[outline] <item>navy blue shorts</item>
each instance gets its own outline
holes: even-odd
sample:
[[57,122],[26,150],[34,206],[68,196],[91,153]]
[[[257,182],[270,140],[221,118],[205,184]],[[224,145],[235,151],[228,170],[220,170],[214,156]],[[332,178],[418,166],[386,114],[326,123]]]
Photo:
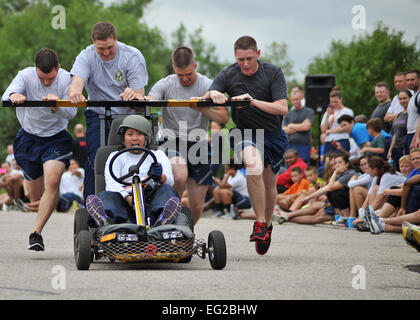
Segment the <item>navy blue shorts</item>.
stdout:
[[268,133],[261,129],[244,129],[234,128],[229,131],[230,144],[231,148],[237,153],[240,153],[245,147],[250,146],[256,147],[263,156],[264,167],[267,168],[270,164],[273,172],[273,173],[278,174],[284,158],[283,157],[285,151],[288,145],[288,139],[283,129],[281,129]]
[[159,144],[170,160],[172,157],[181,157],[187,161],[188,177],[194,178],[197,184],[202,185],[213,185],[213,179],[211,165],[211,158],[210,145],[208,141],[195,142],[182,140],[178,138],[174,140],[169,140],[166,138],[158,143]]
[[233,204],[239,209],[247,209],[251,208],[251,203],[249,197],[243,195],[233,190],[232,201]]
[[47,161],[54,160],[63,162],[67,169],[70,164],[70,160],[72,156],[71,148],[72,144],[72,138],[71,134],[64,130],[51,137],[41,137],[30,134],[21,128],[18,133],[14,141],[14,156],[24,175],[25,179],[30,180],[35,180],[44,175],[43,168],[43,164]]

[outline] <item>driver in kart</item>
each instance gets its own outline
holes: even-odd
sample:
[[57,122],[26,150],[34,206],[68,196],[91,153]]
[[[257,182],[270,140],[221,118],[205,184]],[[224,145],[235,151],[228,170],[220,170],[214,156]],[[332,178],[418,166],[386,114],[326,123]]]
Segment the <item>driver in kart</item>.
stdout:
[[[153,187],[153,182],[147,184],[143,190],[147,215],[150,219],[150,225],[155,226],[172,223],[181,211],[181,202],[176,192],[172,186],[174,181],[171,164],[168,158],[164,152],[160,150],[150,150],[156,157],[158,163],[154,163],[152,156],[148,155],[139,169],[139,175],[141,179],[151,175],[151,181],[160,182]],[[117,224],[135,221],[133,207],[133,199],[131,186],[127,187],[114,180],[110,173],[110,162],[113,157],[118,151],[109,154],[105,167],[105,181],[106,185],[105,190],[95,195],[89,195],[86,200],[86,208],[91,217],[94,219],[98,226],[102,226],[110,224]],[[152,140],[152,129],[148,120],[139,115],[129,115],[123,121],[119,128],[119,133],[123,138],[123,144],[125,148],[136,147],[141,147],[148,148]],[[115,176],[120,177],[126,175],[129,171],[130,166],[137,164],[142,156],[144,151],[133,150],[122,154],[115,159],[112,169]],[[131,183],[132,176],[124,181]]]

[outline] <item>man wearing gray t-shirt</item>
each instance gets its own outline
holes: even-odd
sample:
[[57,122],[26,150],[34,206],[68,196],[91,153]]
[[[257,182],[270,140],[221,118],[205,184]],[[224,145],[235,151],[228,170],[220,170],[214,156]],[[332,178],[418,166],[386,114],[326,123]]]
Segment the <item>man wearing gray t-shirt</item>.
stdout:
[[[144,95],[144,89],[148,81],[148,76],[144,57],[138,49],[117,41],[117,36],[114,26],[107,22],[99,22],[92,27],[92,38],[93,44],[84,49],[77,57],[71,70],[72,82],[69,88],[69,100],[73,103],[80,103],[85,101],[82,91],[86,88],[89,100],[102,100],[106,101],[119,100],[129,101],[134,99],[142,100]],[[87,153],[88,159],[85,165],[84,198],[95,193],[94,176],[94,163],[96,152],[100,145],[100,131],[99,116],[105,113],[105,107],[88,107],[85,111],[87,129],[86,133]],[[112,115],[130,114],[135,111],[127,107],[112,107]],[[105,124],[105,142],[108,138],[110,123]]]
[[[162,122],[159,132],[159,141],[161,146],[167,154],[171,161],[174,177],[174,187],[181,198],[185,188],[188,194],[188,202],[193,214],[195,224],[201,215],[208,186],[212,184],[212,173],[210,164],[211,156],[207,134],[210,120],[225,124],[228,120],[228,113],[224,107],[202,107],[198,108],[182,107],[162,108]],[[157,82],[152,88],[146,98],[148,100],[166,100],[170,99],[185,100],[203,95],[208,89],[212,81],[207,77],[195,71],[197,67],[192,50],[186,47],[181,47],[174,50],[172,57],[173,68],[175,73]]]
[[282,128],[288,136],[288,149],[296,149],[298,152],[301,159],[307,163],[309,163],[310,159],[311,141],[310,142],[311,134],[311,129],[314,117],[314,111],[310,108],[302,106],[301,102],[303,98],[303,89],[296,87],[291,90],[290,99],[292,103],[293,107],[284,118]]
[[[24,183],[29,199],[33,202],[39,200],[39,209],[35,224],[29,237],[29,244],[28,249],[38,251],[44,251],[44,245],[41,233],[54,210],[59,198],[59,187],[61,177],[66,168],[70,166],[72,137],[67,130],[69,120],[75,117],[78,108],[40,107],[17,107],[16,112],[21,128],[16,135],[13,146],[14,156],[24,175]],[[35,67],[28,67],[18,73],[3,95],[2,100],[9,100],[14,103],[19,104],[27,101],[67,99],[67,89],[71,82],[70,74],[60,66],[57,54],[52,49],[44,48],[35,55]]]

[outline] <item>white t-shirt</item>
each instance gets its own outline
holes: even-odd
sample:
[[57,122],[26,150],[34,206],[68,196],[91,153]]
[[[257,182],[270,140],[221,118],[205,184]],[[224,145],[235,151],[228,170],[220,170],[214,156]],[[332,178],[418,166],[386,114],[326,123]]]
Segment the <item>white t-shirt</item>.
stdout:
[[392,114],[396,114],[396,115],[404,111],[404,109],[401,105],[399,101],[398,94],[392,99],[392,100],[391,104],[387,112],[388,113]]
[[369,174],[365,173],[359,176],[358,176],[357,180],[353,179],[349,180],[348,185],[349,188],[354,188],[358,186],[363,186],[367,188],[368,189],[370,188],[373,178]]
[[60,186],[60,194],[71,193],[75,194],[81,198],[83,198],[83,192],[79,190],[80,186],[83,184],[84,178],[84,169],[82,168],[78,168],[77,171],[81,173],[80,179],[77,175],[76,175],[69,171],[64,172],[61,179]]
[[[390,187],[399,185],[405,181],[406,177],[399,172],[396,172],[396,174],[386,173],[382,176],[377,194],[383,194],[384,190],[390,188]],[[373,177],[370,188],[369,189],[368,194],[372,194],[374,186],[377,184],[377,177]]]
[[249,195],[247,187],[247,182],[245,176],[238,170],[237,169],[235,176],[229,176],[227,183],[232,186],[232,190],[237,192],[243,196],[248,197],[249,197]]
[[[114,175],[118,178],[126,175],[129,171],[130,166],[137,164],[143,154],[134,154],[127,152],[119,156],[113,163],[113,169]],[[119,192],[124,198],[128,196],[129,193],[125,190],[125,186],[117,182],[110,176],[109,165],[112,158],[117,152],[117,150],[109,155],[105,167],[105,176],[106,190],[109,191]],[[166,183],[173,187],[174,181],[172,166],[168,158],[164,152],[160,150],[152,150],[157,159],[162,165],[163,171],[162,173],[166,175],[167,179]],[[139,177],[143,179],[148,176],[148,172],[153,161],[153,158],[149,155],[140,167]],[[128,177],[125,181],[130,183],[132,181],[132,177]]]
[[[115,57],[109,61],[104,61],[97,53],[94,45],[90,45],[77,56],[70,73],[75,76],[81,77],[85,81],[85,85],[88,96],[88,100],[103,100],[107,101],[116,100],[121,100],[120,94],[128,87],[134,90],[142,89],[148,84],[148,76],[145,59],[140,51],[133,47],[117,41],[117,52]],[[129,114],[135,112],[128,107],[112,107],[112,114]],[[88,107],[87,109],[91,110],[99,114],[105,114],[105,107]]]
[[[346,115],[354,116],[353,110],[350,109],[346,107],[343,108],[339,110],[335,110],[333,115],[328,116],[328,129],[330,129],[340,127],[338,120],[341,116]],[[325,141],[326,142],[330,142],[333,140],[337,141],[340,140],[345,139],[349,139],[349,135],[346,131],[341,133],[331,133],[326,136]],[[321,125],[323,124],[327,117],[327,113],[324,113],[324,115],[322,119]]]
[[[195,129],[200,129],[204,135],[199,137],[201,141],[207,139],[207,132],[210,119],[201,112],[193,110],[188,107],[174,107],[170,108],[162,108],[162,124],[159,130],[159,139],[163,137],[172,139],[178,137],[184,140],[188,139],[188,133]],[[150,90],[149,94],[159,100],[166,100],[170,99],[183,100],[188,100],[192,97],[197,97],[202,96],[207,92],[212,81],[204,75],[197,73],[197,78],[193,85],[186,87],[182,86],[179,81],[176,74],[169,75],[165,78],[158,81]],[[197,137],[195,135],[189,139],[195,142]]]
[[[417,92],[413,94],[409,101],[407,109],[408,116],[407,123],[407,134],[414,134],[416,130],[417,123],[419,115],[417,111],[417,107],[415,106],[415,102],[414,100],[418,91]],[[418,103],[420,103],[420,95],[419,93],[418,99]]]
[[[25,95],[28,101],[42,101],[42,98],[49,94],[53,94],[65,101],[68,97],[68,88],[71,83],[71,75],[65,70],[60,67],[56,78],[53,83],[48,86],[43,85],[39,79],[35,67],[28,67],[18,73],[2,96],[2,100],[10,100],[10,94],[15,93]],[[50,107],[16,107],[16,114],[21,127],[28,133],[41,137],[50,137],[66,129],[68,125],[68,120],[74,118],[77,113],[77,108],[71,107],[59,108],[58,112],[52,113]]]

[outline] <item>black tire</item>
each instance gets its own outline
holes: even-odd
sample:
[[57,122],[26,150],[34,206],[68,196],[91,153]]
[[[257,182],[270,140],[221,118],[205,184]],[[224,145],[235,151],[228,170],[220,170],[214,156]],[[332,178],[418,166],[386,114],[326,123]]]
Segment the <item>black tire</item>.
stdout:
[[184,206],[181,209],[181,213],[184,213],[188,219],[189,225],[189,226],[194,234],[194,223],[192,210],[188,207]]
[[91,236],[88,230],[80,230],[75,239],[74,248],[75,262],[78,270],[88,270],[90,266],[92,255],[92,249]]
[[210,263],[213,269],[217,270],[221,270],[226,266],[227,256],[225,239],[223,233],[219,231],[215,230],[210,233],[208,237],[208,252]]
[[80,208],[75,212],[74,223],[74,237],[76,237],[81,230],[89,230],[88,222],[89,214],[86,208]]

